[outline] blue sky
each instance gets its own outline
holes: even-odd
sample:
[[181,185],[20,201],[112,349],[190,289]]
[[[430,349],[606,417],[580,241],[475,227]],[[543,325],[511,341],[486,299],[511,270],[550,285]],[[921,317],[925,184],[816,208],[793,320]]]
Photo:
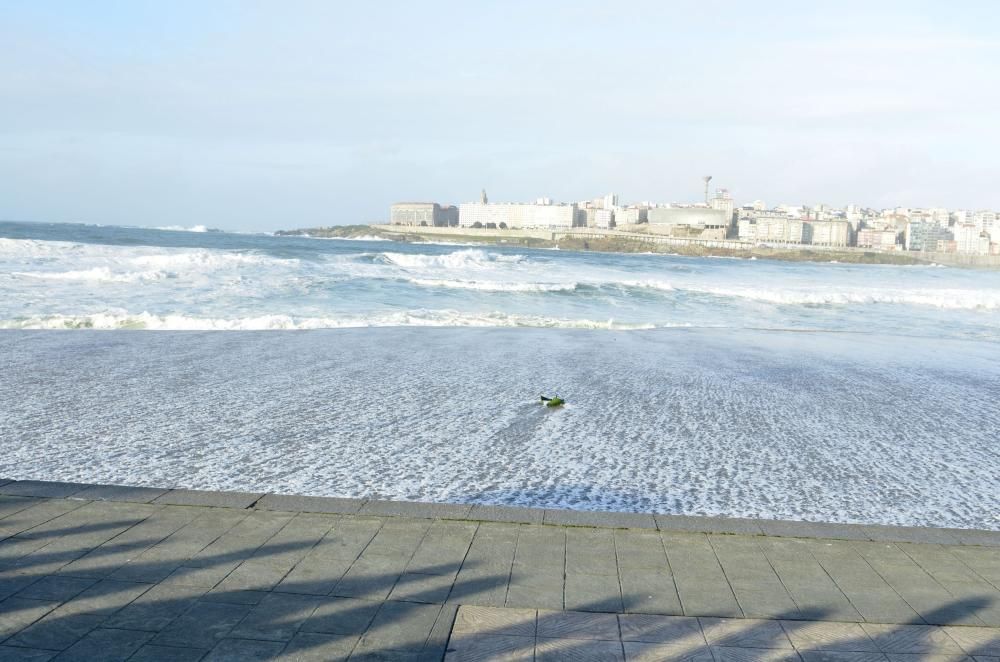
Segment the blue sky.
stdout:
[[0,218],[157,226],[202,224],[233,230],[260,230],[383,220],[393,200],[469,201],[485,186],[493,200],[553,199],[571,201],[616,192],[626,201],[696,201],[704,173],[731,190],[737,201],[1000,208],[1000,38],[1000,2],[368,2],[82,2],[0,1]]

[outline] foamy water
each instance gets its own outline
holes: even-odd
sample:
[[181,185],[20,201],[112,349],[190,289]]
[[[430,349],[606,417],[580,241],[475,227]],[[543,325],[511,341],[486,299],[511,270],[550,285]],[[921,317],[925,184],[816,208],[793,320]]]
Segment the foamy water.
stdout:
[[[1000,360],[1000,273],[947,268],[785,263],[767,261],[310,239],[187,231],[0,223],[0,476],[582,508],[1000,528]],[[535,402],[540,393],[566,396],[569,406],[551,413]]]

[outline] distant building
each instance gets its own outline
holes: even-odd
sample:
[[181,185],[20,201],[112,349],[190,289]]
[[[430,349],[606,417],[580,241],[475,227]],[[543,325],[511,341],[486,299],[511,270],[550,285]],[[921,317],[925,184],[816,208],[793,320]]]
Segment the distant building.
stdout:
[[814,245],[840,247],[850,245],[850,225],[847,221],[835,220],[817,220],[815,221],[806,221],[803,226],[803,243],[808,243]]
[[712,209],[722,211],[726,214],[727,225],[731,225],[733,221],[734,209],[734,202],[727,189],[720,189],[716,191],[716,196],[710,200],[710,205]]
[[743,219],[738,226],[739,239],[749,241],[786,243],[803,243],[804,235],[804,222],[778,213],[758,213],[755,219]]
[[931,251],[935,250],[939,241],[951,239],[953,235],[946,229],[941,227],[939,223],[929,216],[922,216],[917,219],[912,219],[905,225],[904,243],[906,250],[917,251]]
[[622,226],[635,225],[647,222],[647,216],[648,210],[644,208],[637,208],[633,207],[620,209],[615,212],[615,222],[616,226]]
[[568,228],[574,227],[577,215],[577,208],[576,204],[566,205],[511,204],[481,203],[464,203],[459,206],[458,219],[460,227],[481,228]]
[[390,223],[394,225],[440,227],[454,226],[458,224],[458,209],[450,205],[443,206],[437,203],[425,202],[404,202],[391,205],[390,216]]
[[701,207],[658,207],[647,210],[647,218],[650,226],[675,226],[682,225],[702,227],[725,227],[728,223],[725,211]]
[[982,255],[986,255],[990,254],[990,236],[987,232],[979,230],[974,224],[967,224],[956,226],[954,232],[954,239],[956,243],[956,252],[960,253]]
[[878,250],[894,250],[896,247],[897,234],[895,230],[888,230],[872,228],[862,228],[857,231],[857,246],[861,248],[870,248]]
[[594,221],[595,227],[607,229],[615,227],[616,224],[614,218],[615,213],[609,207],[608,208],[595,210]]

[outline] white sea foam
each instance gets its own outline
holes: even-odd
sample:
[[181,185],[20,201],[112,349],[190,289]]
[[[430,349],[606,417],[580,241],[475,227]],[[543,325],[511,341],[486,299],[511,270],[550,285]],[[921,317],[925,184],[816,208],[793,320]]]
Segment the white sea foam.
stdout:
[[415,278],[406,281],[425,287],[436,287],[456,289],[474,290],[488,292],[527,292],[534,293],[571,292],[581,287],[579,283],[504,282],[500,281],[479,281]]
[[171,277],[172,274],[161,271],[147,271],[120,273],[113,272],[107,267],[95,267],[90,269],[59,272],[42,271],[26,272],[12,272],[18,277],[57,281],[80,281],[118,283],[129,283],[158,280]]
[[511,255],[488,252],[478,249],[465,249],[458,251],[441,255],[410,254],[390,252],[383,253],[382,257],[390,263],[405,268],[435,268],[454,269],[490,267],[498,264],[514,264],[526,262],[527,258],[523,255]]
[[419,310],[400,312],[373,313],[365,315],[330,317],[303,317],[279,314],[227,319],[176,315],[157,315],[146,312],[134,314],[119,310],[81,315],[51,315],[0,321],[0,328],[15,329],[97,329],[102,330],[125,329],[170,330],[280,330],[411,326],[422,327],[506,327],[629,330],[651,329],[656,327],[689,326],[685,324],[667,324],[663,325],[622,323],[612,320],[565,319],[540,316],[507,314],[501,312],[479,313],[466,313],[450,310]]
[[881,288],[836,290],[819,287],[807,289],[794,289],[730,287],[699,287],[685,286],[685,291],[729,298],[744,299],[782,305],[829,305],[896,304],[958,310],[1000,310],[1000,290],[929,289],[904,290]]
[[153,229],[164,231],[194,232],[199,233],[209,232],[210,230],[206,225],[198,225],[187,227],[176,225],[171,225],[169,226],[157,227]]

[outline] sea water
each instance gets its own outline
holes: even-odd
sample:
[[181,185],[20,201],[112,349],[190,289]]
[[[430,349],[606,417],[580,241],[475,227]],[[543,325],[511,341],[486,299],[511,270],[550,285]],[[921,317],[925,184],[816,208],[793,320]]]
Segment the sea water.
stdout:
[[[1000,528],[1000,273],[947,268],[804,263],[337,240],[73,225],[0,224],[0,476],[588,509]],[[540,394],[564,396],[568,406],[548,411],[537,400]]]

